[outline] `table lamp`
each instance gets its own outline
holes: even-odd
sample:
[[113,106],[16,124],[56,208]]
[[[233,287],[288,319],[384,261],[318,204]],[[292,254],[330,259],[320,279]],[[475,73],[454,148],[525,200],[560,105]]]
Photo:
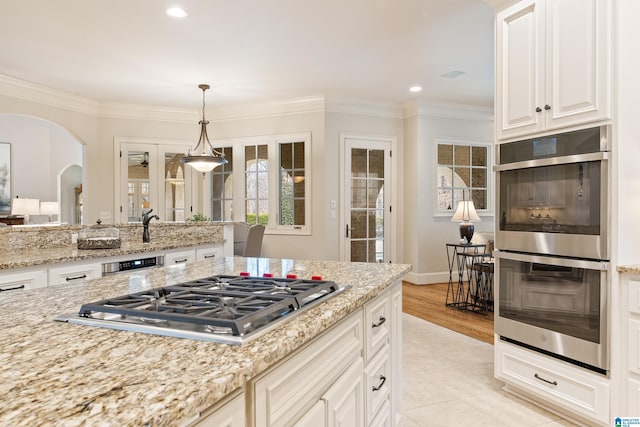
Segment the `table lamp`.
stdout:
[[461,221],[460,226],[460,239],[466,239],[466,243],[470,243],[474,233],[474,225],[469,221],[481,221],[481,220],[476,211],[473,201],[469,200],[463,200],[458,202],[457,208],[450,221]]
[[40,213],[40,203],[38,199],[16,198],[12,200],[12,206],[11,215],[25,215],[25,224],[28,224],[28,215],[36,215]]

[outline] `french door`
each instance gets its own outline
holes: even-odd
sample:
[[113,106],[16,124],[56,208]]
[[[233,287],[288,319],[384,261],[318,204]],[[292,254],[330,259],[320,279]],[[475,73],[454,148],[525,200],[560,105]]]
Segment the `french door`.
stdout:
[[347,261],[378,263],[391,261],[391,244],[390,240],[391,218],[391,140],[349,137],[344,140],[342,183],[344,197],[342,203],[343,259]]
[[141,222],[143,213],[152,208],[162,222],[181,222],[192,216],[192,204],[194,187],[192,175],[200,175],[191,171],[181,160],[189,147],[178,145],[146,143],[134,143],[124,142],[120,144],[119,189],[119,205],[116,210],[120,223],[132,223]]

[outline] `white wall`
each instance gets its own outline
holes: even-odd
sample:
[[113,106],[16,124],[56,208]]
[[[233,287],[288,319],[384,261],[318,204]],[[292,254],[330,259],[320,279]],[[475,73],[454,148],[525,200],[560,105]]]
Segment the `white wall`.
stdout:
[[[463,115],[466,111],[460,110],[461,118],[455,118],[421,112],[405,119],[405,155],[404,160],[406,205],[405,212],[405,262],[412,264],[414,269],[407,277],[408,281],[418,284],[439,283],[448,281],[448,266],[445,244],[459,241],[459,223],[451,222],[449,217],[434,217],[435,173],[435,138],[443,137],[474,141],[493,142],[493,116],[488,112],[473,114],[468,119]],[[474,223],[476,233],[494,232],[494,216],[481,216],[482,221]]]
[[34,198],[44,201],[58,201],[58,175],[68,166],[73,164],[82,165],[82,146],[69,132],[57,125],[45,120],[31,116],[0,113],[0,142],[11,142],[12,160],[12,195],[21,197]]

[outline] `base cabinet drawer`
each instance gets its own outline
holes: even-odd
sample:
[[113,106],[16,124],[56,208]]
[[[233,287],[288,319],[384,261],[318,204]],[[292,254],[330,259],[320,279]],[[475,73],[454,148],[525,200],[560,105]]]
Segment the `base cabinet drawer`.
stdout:
[[173,265],[186,263],[196,261],[196,253],[194,249],[189,250],[168,252],[165,255],[164,260],[165,266],[169,266]]
[[196,261],[205,260],[219,260],[224,258],[224,249],[222,245],[212,246],[214,247],[196,248]]
[[366,366],[365,371],[365,398],[366,418],[367,426],[371,423],[379,411],[383,404],[389,400],[393,377],[391,371],[390,348],[388,344],[385,345]]
[[389,290],[385,290],[371,302],[367,303],[364,309],[365,323],[365,336],[364,359],[366,364],[388,341],[390,333],[391,323],[391,304],[389,296]]
[[29,289],[42,288],[47,286],[47,277],[46,270],[35,270],[33,271],[28,271],[16,273],[4,274],[0,275],[0,291],[4,291],[24,289]]
[[391,414],[391,405],[389,401],[384,401],[380,410],[376,416],[369,425],[369,427],[392,427],[393,425]]
[[495,377],[523,391],[534,395],[547,402],[551,406],[557,406],[582,417],[601,423],[609,423],[609,408],[610,386],[609,381],[604,377],[513,345],[498,340],[495,345]]
[[48,280],[49,286],[72,283],[81,283],[87,280],[98,278],[102,276],[102,267],[100,263],[92,263],[90,264],[85,264],[52,268],[48,269]]

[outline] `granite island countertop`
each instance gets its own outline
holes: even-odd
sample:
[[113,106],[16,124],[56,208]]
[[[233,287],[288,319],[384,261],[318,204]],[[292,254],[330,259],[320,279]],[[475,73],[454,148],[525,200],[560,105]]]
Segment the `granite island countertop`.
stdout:
[[[178,425],[191,419],[319,335],[412,270],[410,265],[352,263],[229,257],[215,261],[203,261],[152,269],[97,279],[81,284],[63,285],[41,289],[0,292],[0,385],[3,403],[0,407],[0,425],[63,425],[136,425],[155,426]],[[253,276],[269,272],[278,277],[294,272],[302,279],[321,273],[325,279],[352,286],[348,290],[304,312],[246,343],[238,346],[76,325],[53,320],[58,315],[77,312],[82,303],[218,274],[236,274],[248,270]]]

